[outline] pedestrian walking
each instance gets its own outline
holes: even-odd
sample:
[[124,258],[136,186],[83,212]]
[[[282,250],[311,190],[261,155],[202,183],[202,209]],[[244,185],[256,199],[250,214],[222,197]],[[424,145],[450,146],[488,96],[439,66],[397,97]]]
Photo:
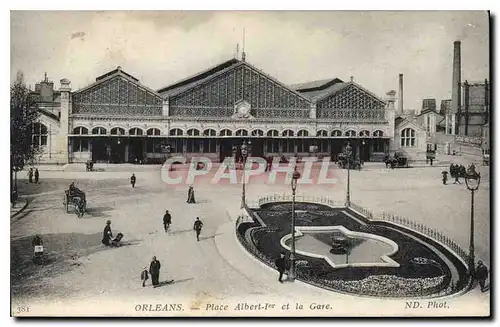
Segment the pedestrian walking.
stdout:
[[33,168],[30,168],[28,174],[29,179],[29,183],[33,183],[33,175],[34,171],[33,173]]
[[283,284],[283,280],[282,280],[284,272],[285,272],[286,268],[286,261],[284,253],[281,253],[279,259],[278,257],[275,261],[275,264],[279,273],[279,276],[278,281]]
[[154,255],[150,264],[149,273],[151,274],[152,284],[154,288],[158,287],[159,285],[159,277],[161,265],[159,261],[157,259]]
[[34,252],[34,256],[33,259],[35,263],[39,264],[43,264],[43,241],[40,235],[38,234],[37,233],[32,241],[32,244]]
[[475,277],[478,281],[480,286],[481,292],[484,292],[486,290],[485,287],[486,280],[488,277],[489,271],[488,273],[488,268],[484,265],[482,261],[478,261],[478,265],[476,269],[475,276]]
[[447,171],[443,171],[442,174],[442,181],[443,185],[446,185],[448,172]]
[[194,229],[196,233],[197,241],[199,241],[199,236],[201,232],[203,226],[203,222],[201,221],[199,217],[197,217],[195,222],[194,223],[193,229]]
[[187,203],[196,203],[195,199],[194,190],[193,186],[189,186],[188,193]]
[[166,211],[163,218],[163,223],[165,232],[168,232],[169,227],[171,223],[171,216],[168,210],[166,210]]
[[145,287],[145,284],[146,282],[149,278],[147,267],[148,266],[145,266],[142,271],[140,276],[141,278],[142,283],[142,287]]
[[106,225],[103,231],[103,235],[102,242],[104,245],[109,246],[112,238],[113,237],[111,229],[111,221],[109,220],[107,220]]
[[135,174],[132,174],[131,178],[130,179],[131,184],[134,189],[136,182],[136,178]]
[[34,181],[37,185],[38,184],[39,178],[39,172],[37,168],[35,168],[34,175]]
[[430,165],[433,166],[433,163],[434,159],[432,156],[430,159]]
[[460,168],[458,164],[456,165],[454,165],[454,176],[455,180],[453,184],[461,184],[459,180],[460,174]]

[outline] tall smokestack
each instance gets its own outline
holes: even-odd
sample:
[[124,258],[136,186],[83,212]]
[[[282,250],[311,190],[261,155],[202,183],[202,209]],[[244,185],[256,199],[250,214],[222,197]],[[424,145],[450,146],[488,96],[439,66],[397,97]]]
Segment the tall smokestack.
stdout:
[[403,106],[403,74],[399,74],[399,97],[398,110],[398,114],[403,114],[404,107]]
[[456,134],[455,120],[456,114],[460,111],[461,101],[461,94],[460,90],[461,82],[461,41],[454,41],[453,66],[452,89],[451,114],[451,134]]

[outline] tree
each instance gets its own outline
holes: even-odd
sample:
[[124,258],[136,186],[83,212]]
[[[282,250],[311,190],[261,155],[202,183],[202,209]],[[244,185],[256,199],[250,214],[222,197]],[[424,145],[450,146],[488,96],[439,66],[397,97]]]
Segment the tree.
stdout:
[[[10,147],[11,154],[10,158],[11,166],[11,183],[12,181],[12,173],[22,170],[27,163],[33,163],[39,151],[38,147],[32,144],[32,133],[34,124],[38,121],[39,115],[38,108],[36,100],[24,83],[24,77],[22,72],[18,72],[16,80],[10,89],[11,115]],[[12,190],[12,182],[11,184],[11,192]]]

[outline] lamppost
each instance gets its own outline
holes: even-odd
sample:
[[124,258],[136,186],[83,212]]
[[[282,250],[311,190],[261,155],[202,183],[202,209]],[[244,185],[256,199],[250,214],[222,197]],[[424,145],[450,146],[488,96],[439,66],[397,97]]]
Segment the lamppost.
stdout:
[[366,144],[365,140],[363,139],[361,143],[362,147],[361,146],[360,162],[360,166],[363,163],[365,158],[364,157],[365,144]]
[[236,169],[236,162],[237,156],[236,158],[237,152],[237,146],[235,145],[233,145],[232,148],[233,161],[232,166],[233,169]]
[[297,184],[298,179],[301,177],[300,173],[296,170],[295,166],[295,170],[292,176],[291,186],[292,192],[292,208],[291,229],[291,233],[292,239],[290,259],[290,272],[288,277],[290,281],[294,282],[296,276],[295,271],[295,259],[296,261],[295,254],[295,199]]
[[350,144],[351,143],[348,143],[345,149],[345,153],[347,160],[347,168],[348,172],[347,177],[347,187],[346,200],[346,204],[345,202],[346,207],[350,207],[350,164],[352,152],[352,148]]
[[241,146],[241,155],[243,160],[242,189],[242,193],[241,208],[244,208],[245,204],[245,191],[246,193],[245,187],[246,167],[246,163],[248,156],[251,151],[251,141],[249,141],[247,146],[246,140],[245,142],[244,140]]
[[475,265],[474,242],[474,194],[478,189],[480,182],[480,174],[476,172],[472,166],[465,176],[465,180],[467,189],[471,191],[471,209],[470,230],[469,253],[469,265],[470,273],[473,273],[475,269]]

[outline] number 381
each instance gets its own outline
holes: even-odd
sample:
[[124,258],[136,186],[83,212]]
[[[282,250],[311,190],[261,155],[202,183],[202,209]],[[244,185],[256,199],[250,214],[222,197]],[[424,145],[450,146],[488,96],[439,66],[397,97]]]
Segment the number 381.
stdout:
[[25,313],[30,312],[30,308],[29,307],[19,306],[21,307],[17,307],[17,313]]

